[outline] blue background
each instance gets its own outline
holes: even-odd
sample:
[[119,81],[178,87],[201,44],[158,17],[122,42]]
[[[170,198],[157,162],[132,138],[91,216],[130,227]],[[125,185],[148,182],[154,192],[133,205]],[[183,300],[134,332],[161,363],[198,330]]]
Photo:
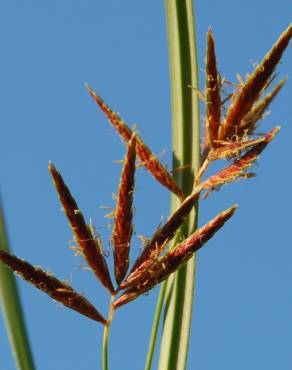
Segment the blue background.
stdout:
[[[72,235],[59,204],[47,170],[48,161],[52,159],[69,185],[87,219],[91,218],[104,241],[104,249],[111,250],[108,241],[110,231],[103,206],[114,207],[112,194],[116,192],[121,165],[113,162],[124,156],[124,146],[86,91],[83,85],[87,81],[131,126],[135,124],[150,147],[170,166],[171,150],[169,75],[164,9],[162,1],[75,0],[25,1],[11,0],[0,4],[0,42],[1,46],[0,71],[0,123],[1,127],[0,164],[1,187],[12,248],[15,253],[33,263],[54,272],[57,277],[70,280],[75,288],[85,293],[106,316],[108,297],[101,286],[88,271],[81,268],[82,262],[70,249]],[[260,165],[256,166],[257,178],[226,187],[201,204],[200,224],[234,203],[241,205],[236,215],[226,226],[198,255],[195,305],[188,368],[202,370],[291,369],[292,312],[291,227],[291,105],[292,87],[291,78],[272,107],[272,113],[262,125],[262,131],[266,131],[276,124],[282,124],[282,131],[261,158]],[[236,73],[243,75],[252,69],[252,64],[259,61],[291,20],[291,1],[284,0],[271,3],[261,0],[196,1],[196,13],[201,89],[204,85],[205,33],[211,24],[216,40],[219,66],[223,76],[235,82]],[[24,282],[19,281],[22,299],[37,368],[43,370],[101,369],[102,326],[52,302],[49,298]],[[140,298],[117,312],[110,332],[109,353],[111,370],[134,370],[143,369],[158,287],[148,295]],[[162,217],[167,217],[169,209],[169,194],[154,181],[145,170],[139,169],[137,177],[135,208],[136,235],[150,236]],[[0,370],[15,369],[5,331],[4,322],[0,319]],[[278,69],[281,76],[292,73],[291,46]],[[139,253],[140,243],[136,236],[133,240],[133,257]]]

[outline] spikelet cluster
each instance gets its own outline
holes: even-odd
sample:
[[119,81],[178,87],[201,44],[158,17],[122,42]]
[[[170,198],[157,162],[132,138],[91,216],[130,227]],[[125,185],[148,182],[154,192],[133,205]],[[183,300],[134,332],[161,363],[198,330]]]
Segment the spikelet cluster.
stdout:
[[[141,137],[128,126],[87,84],[86,89],[126,144],[127,149],[124,160],[113,219],[111,242],[113,247],[115,284],[114,284],[103,253],[101,240],[87,223],[69,189],[59,172],[51,162],[49,168],[58,196],[73,233],[78,249],[94,274],[112,296],[112,309],[116,309],[128,303],[148,291],[175,272],[193,256],[235,213],[237,206],[235,205],[220,213],[191,235],[170,245],[171,241],[179,239],[174,237],[201,195],[205,197],[216,188],[243,178],[254,177],[253,173],[248,171],[279,130],[277,126],[269,132],[253,137],[259,121],[264,117],[267,109],[286,81],[282,79],[269,93],[265,93],[274,78],[275,69],[292,36],[291,24],[282,34],[254,71],[238,86],[230,97],[231,104],[227,110],[221,93],[222,81],[217,66],[214,38],[210,29],[207,34],[205,103],[204,136],[202,142],[202,158],[201,167],[195,180],[192,194],[184,194],[175,181],[171,174],[144,142]],[[153,234],[146,242],[140,254],[130,268],[130,248],[133,231],[133,201],[135,186],[136,157],[159,183],[180,198],[181,204]],[[104,325],[110,324],[89,301],[66,283],[59,280],[52,275],[4,251],[0,251],[0,260],[23,278],[66,306]],[[232,160],[226,166],[206,179],[202,180],[207,169],[214,160]],[[227,112],[223,116],[223,106]]]

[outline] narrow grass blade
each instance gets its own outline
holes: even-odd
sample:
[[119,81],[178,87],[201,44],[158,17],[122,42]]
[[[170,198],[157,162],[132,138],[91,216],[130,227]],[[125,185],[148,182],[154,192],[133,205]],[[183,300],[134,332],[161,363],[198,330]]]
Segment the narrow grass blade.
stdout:
[[[173,147],[173,167],[188,166],[189,170],[175,173],[175,180],[187,196],[192,192],[194,177],[198,172],[200,161],[200,142],[199,125],[200,119],[198,97],[198,74],[194,25],[194,12],[192,0],[165,0],[168,36],[171,83]],[[194,289],[195,267],[195,259],[193,258],[174,275],[169,278],[167,282],[165,302],[165,315],[163,327],[159,364],[159,370],[180,370],[185,369],[188,351]],[[187,219],[181,229],[183,235],[188,235],[193,232],[197,224],[197,206]],[[172,211],[176,210],[180,204],[176,198],[172,196]],[[147,358],[152,356],[154,337]],[[160,318],[157,314],[153,326],[155,327]],[[151,364],[147,361],[147,369],[151,369]]]
[[[182,188],[185,194],[191,194],[194,177],[198,172],[200,164],[200,136],[199,132],[200,120],[198,96],[198,73],[195,34],[193,0],[165,0],[166,10],[170,63],[173,134],[173,167],[190,165],[190,170],[177,175],[176,181]],[[195,268],[195,261],[194,257],[175,274],[173,279],[168,279],[168,293],[166,299],[165,313],[158,370],[185,370],[187,361],[194,294]],[[183,235],[190,235],[197,226],[197,206],[182,228]],[[179,206],[178,202],[172,196],[172,206],[173,210]],[[190,92],[189,84],[194,88]]]
[[[14,275],[7,267],[2,264],[0,266],[0,299],[8,334],[16,364],[18,370],[34,370],[35,368],[25,323],[21,307],[21,304]],[[9,244],[5,226],[3,209],[0,203],[0,249],[9,252]]]

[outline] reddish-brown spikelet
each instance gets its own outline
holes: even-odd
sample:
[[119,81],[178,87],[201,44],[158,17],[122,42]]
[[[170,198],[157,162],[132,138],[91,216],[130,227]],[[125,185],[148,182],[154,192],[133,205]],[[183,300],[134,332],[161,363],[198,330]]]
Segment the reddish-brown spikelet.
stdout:
[[238,156],[241,152],[251,148],[252,147],[262,142],[266,142],[266,138],[265,136],[256,139],[243,141],[235,142],[227,142],[222,146],[216,149],[211,150],[208,157],[210,161],[221,159],[226,159]]
[[206,76],[205,97],[206,115],[205,119],[205,123],[207,127],[209,136],[209,143],[211,147],[216,147],[218,143],[215,142],[218,138],[218,132],[220,124],[221,116],[221,93],[220,95],[221,85],[220,76],[217,70],[217,66],[215,50],[215,45],[211,29],[209,29],[207,35],[206,67]]
[[78,243],[83,256],[94,273],[106,288],[112,293],[114,292],[114,288],[112,284],[107,265],[102,252],[101,242],[99,238],[95,238],[90,228],[86,223],[82,214],[75,200],[72,196],[62,177],[51,162],[49,165],[49,170],[52,176],[54,184],[66,215],[68,219],[77,243]]
[[196,189],[191,195],[187,197],[178,209],[173,213],[162,227],[158,228],[150,240],[146,245],[143,250],[141,254],[137,259],[132,267],[130,275],[127,277],[126,281],[119,286],[124,289],[126,287],[133,284],[139,276],[143,270],[150,267],[161,253],[167,244],[174,236],[179,227],[182,225],[185,219],[191,210],[198,198],[200,193],[200,189]]
[[220,171],[216,174],[212,176],[203,183],[201,184],[202,188],[207,190],[211,190],[219,186],[232,182],[236,181],[240,177],[250,177],[250,174],[245,173],[245,170],[251,167],[260,154],[265,148],[271,140],[275,137],[276,133],[280,130],[280,127],[276,127],[264,136],[264,140],[262,140],[246,153],[232,164]]
[[77,312],[103,324],[106,324],[106,320],[87,299],[78,293],[68,284],[59,280],[50,274],[37,267],[33,266],[27,262],[2,250],[0,252],[0,260],[8,266],[25,280],[27,281],[50,296],[50,297]]
[[158,248],[154,251],[152,253],[149,257],[149,258],[143,261],[134,271],[130,273],[126,280],[127,281],[122,282],[120,286],[120,289],[126,289],[132,286],[136,286],[137,285],[144,280],[144,278],[145,274],[150,273],[153,271],[153,267],[156,264],[160,254],[161,254],[163,250],[167,245],[170,240],[167,239],[164,244],[160,245],[160,249]]
[[282,79],[265,97],[255,104],[253,108],[248,112],[242,120],[239,126],[238,131],[238,136],[242,136],[246,133],[250,134],[256,129],[256,125],[259,120],[263,118],[264,114],[272,101],[279,92],[287,80],[288,79]]
[[118,285],[123,279],[127,272],[129,264],[129,257],[130,241],[133,230],[132,220],[133,216],[132,206],[134,189],[134,183],[135,165],[136,153],[135,148],[136,140],[135,133],[128,143],[128,149],[124,160],[124,164],[121,176],[116,209],[114,219],[114,224],[112,236],[112,240],[114,248],[114,260],[115,278]]
[[137,140],[137,147],[136,145],[137,154],[141,162],[149,171],[157,181],[173,193],[179,197],[181,201],[185,198],[183,191],[179,187],[171,175],[158,159],[142,140],[138,135]]
[[278,63],[292,36],[292,24],[281,35],[270,51],[266,55],[260,64],[256,67],[254,71],[247,79],[243,86],[236,91],[235,92],[232,99],[232,103],[227,112],[226,117],[219,130],[219,140],[233,139],[238,133],[238,127],[241,121],[250,110],[255,102],[259,97],[263,89],[268,82]]
[[[165,187],[178,196],[181,200],[184,199],[184,195],[181,189],[180,189],[171,175],[154,154],[147,146],[143,141],[139,135],[136,135],[136,151],[139,158],[142,164],[146,167],[156,180],[162,184]],[[117,113],[113,112],[107,104],[87,85],[85,85],[89,93],[107,117],[110,123],[114,126],[121,136],[124,141],[128,142],[132,136],[133,132],[127,125],[118,115]]]
[[96,94],[92,88],[90,88],[86,83],[85,85],[86,89],[105,115],[121,136],[124,141],[127,142],[132,138],[133,132],[124,121],[120,118],[118,114],[111,109],[103,100],[100,96]]
[[193,256],[195,252],[207,242],[225,223],[228,219],[232,217],[237,207],[236,204],[225,211],[222,212],[209,222],[177,246],[171,250],[161,259],[154,264],[152,268],[147,270],[143,275],[143,279],[140,279],[138,284],[127,289],[117,300],[114,305],[115,309],[133,300],[142,294],[150,290],[157,284],[165,279],[179,268],[189,259]]

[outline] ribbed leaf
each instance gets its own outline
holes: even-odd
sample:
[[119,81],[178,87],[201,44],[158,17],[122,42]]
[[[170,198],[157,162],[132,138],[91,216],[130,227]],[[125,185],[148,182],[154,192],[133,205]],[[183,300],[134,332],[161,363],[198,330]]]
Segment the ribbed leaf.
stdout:
[[[26,328],[17,287],[14,275],[7,267],[0,263],[0,299],[8,334],[16,364],[18,370],[34,370],[35,368]],[[0,249],[9,252],[9,244],[5,226],[3,209],[0,202]]]

